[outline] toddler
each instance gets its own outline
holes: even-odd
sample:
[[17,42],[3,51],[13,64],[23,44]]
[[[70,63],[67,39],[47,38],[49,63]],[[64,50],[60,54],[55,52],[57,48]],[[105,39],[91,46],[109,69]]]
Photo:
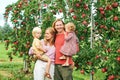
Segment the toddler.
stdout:
[[75,27],[76,28],[74,24],[70,22],[66,24],[65,27],[65,31],[67,32],[64,33],[65,37],[65,41],[63,46],[62,47],[60,51],[60,52],[64,55],[59,58],[62,59],[66,59],[66,62],[61,66],[69,66],[69,57],[73,57],[71,56],[77,53],[77,44],[76,46],[78,38],[77,37],[74,31],[75,31]]

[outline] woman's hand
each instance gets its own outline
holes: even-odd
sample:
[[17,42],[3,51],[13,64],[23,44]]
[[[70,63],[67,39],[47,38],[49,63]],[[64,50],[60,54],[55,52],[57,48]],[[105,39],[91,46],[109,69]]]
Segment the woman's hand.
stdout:
[[36,56],[39,60],[41,57],[41,55],[40,54],[36,54]]

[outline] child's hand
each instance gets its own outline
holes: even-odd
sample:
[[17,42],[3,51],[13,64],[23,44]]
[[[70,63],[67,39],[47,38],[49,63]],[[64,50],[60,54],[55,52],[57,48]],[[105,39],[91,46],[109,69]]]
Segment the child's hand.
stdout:
[[65,39],[67,37],[67,33],[65,32],[64,31]]
[[64,32],[64,35],[66,35],[66,32]]
[[43,48],[45,49],[45,52],[48,52],[49,48],[48,50],[48,47]]
[[39,60],[41,57],[41,55],[40,54],[36,54],[36,56]]

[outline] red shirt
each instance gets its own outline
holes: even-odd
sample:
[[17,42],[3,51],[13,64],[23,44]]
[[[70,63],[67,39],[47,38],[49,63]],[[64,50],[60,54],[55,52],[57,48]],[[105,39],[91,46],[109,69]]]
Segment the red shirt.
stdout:
[[[55,64],[64,64],[66,60],[64,60],[58,59],[63,55],[60,51],[61,47],[63,46],[64,42],[65,39],[63,38],[65,37],[64,34],[58,34],[56,35],[55,46],[56,49],[55,54]],[[72,58],[73,57],[70,57],[69,62],[69,64],[72,64],[73,63]]]

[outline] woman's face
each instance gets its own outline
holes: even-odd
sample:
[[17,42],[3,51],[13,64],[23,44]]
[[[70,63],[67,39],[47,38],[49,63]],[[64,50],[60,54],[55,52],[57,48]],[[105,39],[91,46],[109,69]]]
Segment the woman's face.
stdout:
[[55,24],[55,28],[57,32],[58,33],[62,33],[64,30],[64,23],[63,25],[62,21],[57,21]]
[[53,37],[49,30],[46,30],[45,32],[45,36],[46,40],[49,40]]

